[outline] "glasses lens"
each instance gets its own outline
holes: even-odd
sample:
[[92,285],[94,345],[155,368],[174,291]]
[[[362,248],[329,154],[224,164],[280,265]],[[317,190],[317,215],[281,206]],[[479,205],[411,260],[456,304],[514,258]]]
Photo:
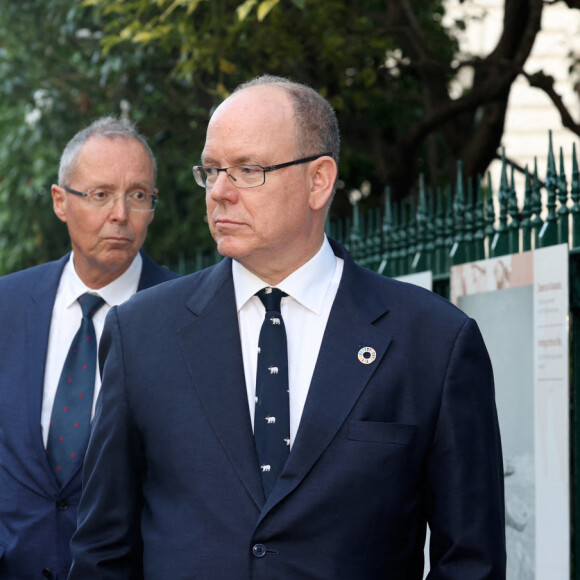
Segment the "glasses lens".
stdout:
[[229,168],[228,170],[228,174],[236,186],[240,188],[248,188],[260,186],[265,182],[265,173],[262,167],[253,165],[243,165]]
[[210,189],[214,186],[220,172],[225,171],[231,182],[238,188],[250,188],[262,185],[265,181],[265,173],[261,166],[247,165],[243,165],[224,169],[220,169],[208,166],[194,166],[192,170],[196,182],[199,186]]
[[206,187],[207,179],[207,175],[202,166],[194,166],[192,170],[193,174],[195,180],[198,185],[205,188]]
[[140,191],[137,191],[122,195],[115,195],[110,192],[95,191],[89,193],[86,199],[90,206],[100,209],[109,209],[113,208],[120,197],[123,198],[130,211],[140,211],[142,212],[153,211],[158,200],[157,195]]
[[138,191],[127,194],[125,196],[128,204],[131,211],[141,211],[141,212],[153,210],[158,200],[157,196],[154,194]]

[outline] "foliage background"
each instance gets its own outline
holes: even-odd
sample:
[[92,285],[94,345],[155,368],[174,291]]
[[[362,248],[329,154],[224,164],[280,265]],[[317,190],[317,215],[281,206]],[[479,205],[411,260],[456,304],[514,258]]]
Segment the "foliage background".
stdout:
[[[315,87],[337,110],[343,139],[340,167],[342,186],[332,207],[332,218],[350,214],[347,192],[356,187],[371,194],[361,203],[380,206],[387,183],[395,200],[414,193],[420,172],[431,190],[455,179],[457,159],[462,158],[467,177],[482,172],[498,153],[511,82],[521,73],[541,24],[542,0],[505,0],[504,34],[488,57],[475,59],[459,53],[455,33],[467,24],[459,18],[449,27],[443,27],[444,5],[443,0],[325,0],[84,0],[0,0],[0,275],[58,257],[68,250],[66,227],[53,215],[49,186],[56,181],[59,154],[71,135],[102,114],[126,115],[136,122],[158,156],[160,203],[145,248],[159,262],[174,265],[179,258],[191,259],[214,248],[204,221],[203,192],[194,184],[190,167],[199,160],[209,115],[237,84],[263,72],[288,76]],[[452,80],[467,66],[473,71],[473,83],[459,95],[451,95]],[[541,90],[550,91],[550,77],[545,75],[533,78]]]

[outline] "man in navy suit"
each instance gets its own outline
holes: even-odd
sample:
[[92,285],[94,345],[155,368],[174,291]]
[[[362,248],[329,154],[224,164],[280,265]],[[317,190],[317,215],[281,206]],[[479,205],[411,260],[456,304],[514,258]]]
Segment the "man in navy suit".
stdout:
[[[422,289],[385,278],[355,265],[343,248],[325,237],[324,225],[336,182],[339,141],[337,121],[330,105],[311,88],[267,75],[241,86],[216,109],[210,121],[201,166],[194,167],[195,180],[206,189],[207,220],[223,260],[214,267],[141,293],[109,314],[101,344],[103,387],[84,467],[84,488],[79,510],[79,527],[72,541],[73,561],[70,580],[129,579],[280,580],[421,580],[427,523],[431,529],[430,578],[465,580],[504,579],[505,553],[502,460],[490,361],[475,322],[445,300]],[[275,424],[277,415],[263,415],[261,391],[255,387],[264,347],[257,348],[265,309],[256,293],[277,294],[285,293],[271,323],[286,330],[288,359],[289,453],[270,490],[265,483],[273,465],[259,460],[264,423]],[[271,375],[282,373],[282,366],[269,366]]]
[[[55,214],[67,225],[73,251],[59,260],[0,278],[0,580],[66,579],[71,563],[70,540],[76,526],[76,513],[81,490],[81,452],[65,480],[59,481],[47,458],[46,452],[53,407],[60,375],[69,347],[81,321],[81,308],[76,299],[86,292],[99,295],[105,302],[92,318],[97,339],[101,333],[106,313],[111,306],[119,304],[135,292],[175,277],[173,273],[157,265],[140,250],[153,217],[156,200],[154,157],[145,140],[130,123],[105,116],[80,132],[69,142],[61,157],[58,185],[51,186]],[[95,400],[101,380],[95,376]],[[88,423],[82,438],[86,447]]]

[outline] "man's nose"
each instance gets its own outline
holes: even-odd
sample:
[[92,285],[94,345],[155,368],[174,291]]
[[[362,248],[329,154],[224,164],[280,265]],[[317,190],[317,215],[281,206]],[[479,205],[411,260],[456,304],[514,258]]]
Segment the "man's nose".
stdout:
[[111,221],[115,221],[124,222],[128,220],[129,212],[130,211],[127,197],[124,193],[116,196],[113,202],[113,207],[110,209],[109,218]]
[[209,192],[210,197],[216,202],[223,201],[229,201],[233,203],[237,202],[238,190],[233,184],[231,179],[225,171],[220,171],[217,176],[215,181]]

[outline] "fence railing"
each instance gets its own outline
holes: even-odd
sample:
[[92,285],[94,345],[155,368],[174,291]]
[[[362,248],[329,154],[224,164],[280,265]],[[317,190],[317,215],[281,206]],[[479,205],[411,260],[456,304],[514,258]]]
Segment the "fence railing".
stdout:
[[358,203],[354,203],[352,217],[345,220],[328,222],[327,233],[344,244],[358,263],[385,275],[398,276],[431,269],[435,279],[448,277],[451,266],[473,261],[565,243],[573,250],[580,249],[580,176],[575,145],[572,151],[572,174],[569,188],[564,163],[564,155],[561,147],[559,153],[559,169],[557,167],[550,133],[546,174],[543,182],[538,175],[537,160],[532,171],[525,169],[524,190],[519,197],[516,193],[513,165],[509,164],[503,154],[499,187],[496,194],[489,174],[485,182],[480,176],[475,180],[464,180],[461,161],[457,167],[457,177],[454,194],[449,186],[428,193],[420,177],[417,199],[408,197],[397,204],[391,202],[389,188],[385,190],[383,208],[360,212]]

